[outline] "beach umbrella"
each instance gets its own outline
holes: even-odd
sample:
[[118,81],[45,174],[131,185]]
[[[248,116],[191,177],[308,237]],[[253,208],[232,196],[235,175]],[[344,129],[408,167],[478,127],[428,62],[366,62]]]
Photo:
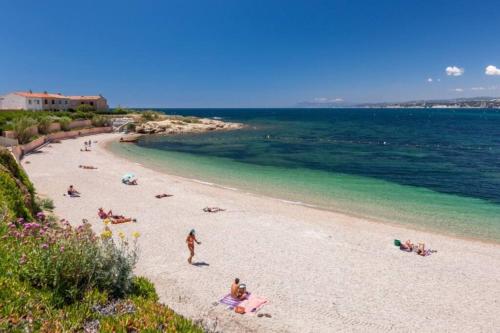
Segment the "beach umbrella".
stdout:
[[124,181],[126,180],[130,180],[136,177],[135,176],[135,175],[131,173],[127,173],[129,174],[124,174],[126,175],[122,176],[122,180]]

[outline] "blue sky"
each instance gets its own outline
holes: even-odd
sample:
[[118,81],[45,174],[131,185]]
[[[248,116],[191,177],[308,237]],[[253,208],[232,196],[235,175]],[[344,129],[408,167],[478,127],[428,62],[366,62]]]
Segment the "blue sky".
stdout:
[[[475,96],[479,95],[500,96],[500,75],[485,75],[485,68],[490,65],[500,68],[500,26],[498,1],[381,0],[365,1],[264,0],[140,1],[89,0],[85,1],[19,1],[1,0],[0,39],[0,94],[15,90],[53,91],[68,94],[105,94],[112,106],[145,107],[287,107],[303,101],[343,100],[347,102],[388,101],[428,98]],[[450,72],[463,75],[447,75],[446,67],[454,67]],[[491,67],[490,74],[500,74]]]

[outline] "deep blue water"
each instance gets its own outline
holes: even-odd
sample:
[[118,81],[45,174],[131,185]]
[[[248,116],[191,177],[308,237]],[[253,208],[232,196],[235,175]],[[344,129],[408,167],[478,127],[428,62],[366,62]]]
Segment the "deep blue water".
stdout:
[[500,204],[500,110],[400,109],[159,109],[169,114],[190,115],[205,117],[220,117],[224,120],[242,122],[248,125],[247,129],[235,132],[217,132],[200,135],[189,135],[144,139],[139,142],[139,146],[150,148],[215,157],[223,157],[244,163],[292,169],[307,169],[375,178],[399,184],[425,188],[433,191],[486,200],[495,204]]

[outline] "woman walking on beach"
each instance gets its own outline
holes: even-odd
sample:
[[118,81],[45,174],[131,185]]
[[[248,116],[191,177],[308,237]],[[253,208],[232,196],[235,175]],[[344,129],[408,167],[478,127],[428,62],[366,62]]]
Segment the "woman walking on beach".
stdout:
[[190,252],[190,256],[188,259],[188,263],[190,264],[192,263],[192,259],[194,256],[195,255],[194,250],[194,244],[195,242],[199,245],[202,243],[198,241],[197,240],[195,236],[195,231],[196,230],[192,229],[189,234],[186,240],[187,245]]

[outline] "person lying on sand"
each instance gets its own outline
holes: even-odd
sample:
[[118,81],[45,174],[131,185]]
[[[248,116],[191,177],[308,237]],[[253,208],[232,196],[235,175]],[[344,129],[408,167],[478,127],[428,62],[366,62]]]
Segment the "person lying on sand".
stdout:
[[414,248],[414,244],[409,240],[408,239],[405,243],[401,243],[400,248],[402,250],[408,252],[412,252]]
[[80,149],[81,152],[90,152],[91,151],[86,145],[84,149]]
[[99,208],[98,211],[98,215],[101,219],[105,219],[109,217],[113,217],[112,209],[111,211],[110,209],[107,213],[102,209],[104,208]]
[[235,278],[235,279],[232,285],[231,286],[231,295],[233,298],[237,298],[239,286],[240,281],[239,278]]
[[170,194],[166,194],[164,193],[162,194],[155,195],[156,198],[160,199],[161,198],[174,196]]
[[137,179],[124,179],[122,182],[127,185],[138,185]]
[[201,245],[201,241],[200,243],[196,238],[194,229],[192,229],[189,234],[186,240],[187,245],[190,253],[190,255],[188,259],[188,263],[191,264],[192,262],[192,258],[193,258],[195,254],[194,249],[194,245],[195,241],[198,245]]
[[224,211],[226,210],[218,207],[206,207],[202,210],[205,212],[215,213],[223,211]]
[[79,165],[79,168],[88,169],[97,169],[97,167],[84,165]]
[[111,219],[111,223],[114,224],[118,224],[130,222],[135,222],[138,220],[130,218],[126,218],[122,216],[118,216],[120,217],[112,217]]
[[80,195],[80,193],[75,189],[73,185],[70,185],[67,191],[67,194],[71,197],[79,197]]

